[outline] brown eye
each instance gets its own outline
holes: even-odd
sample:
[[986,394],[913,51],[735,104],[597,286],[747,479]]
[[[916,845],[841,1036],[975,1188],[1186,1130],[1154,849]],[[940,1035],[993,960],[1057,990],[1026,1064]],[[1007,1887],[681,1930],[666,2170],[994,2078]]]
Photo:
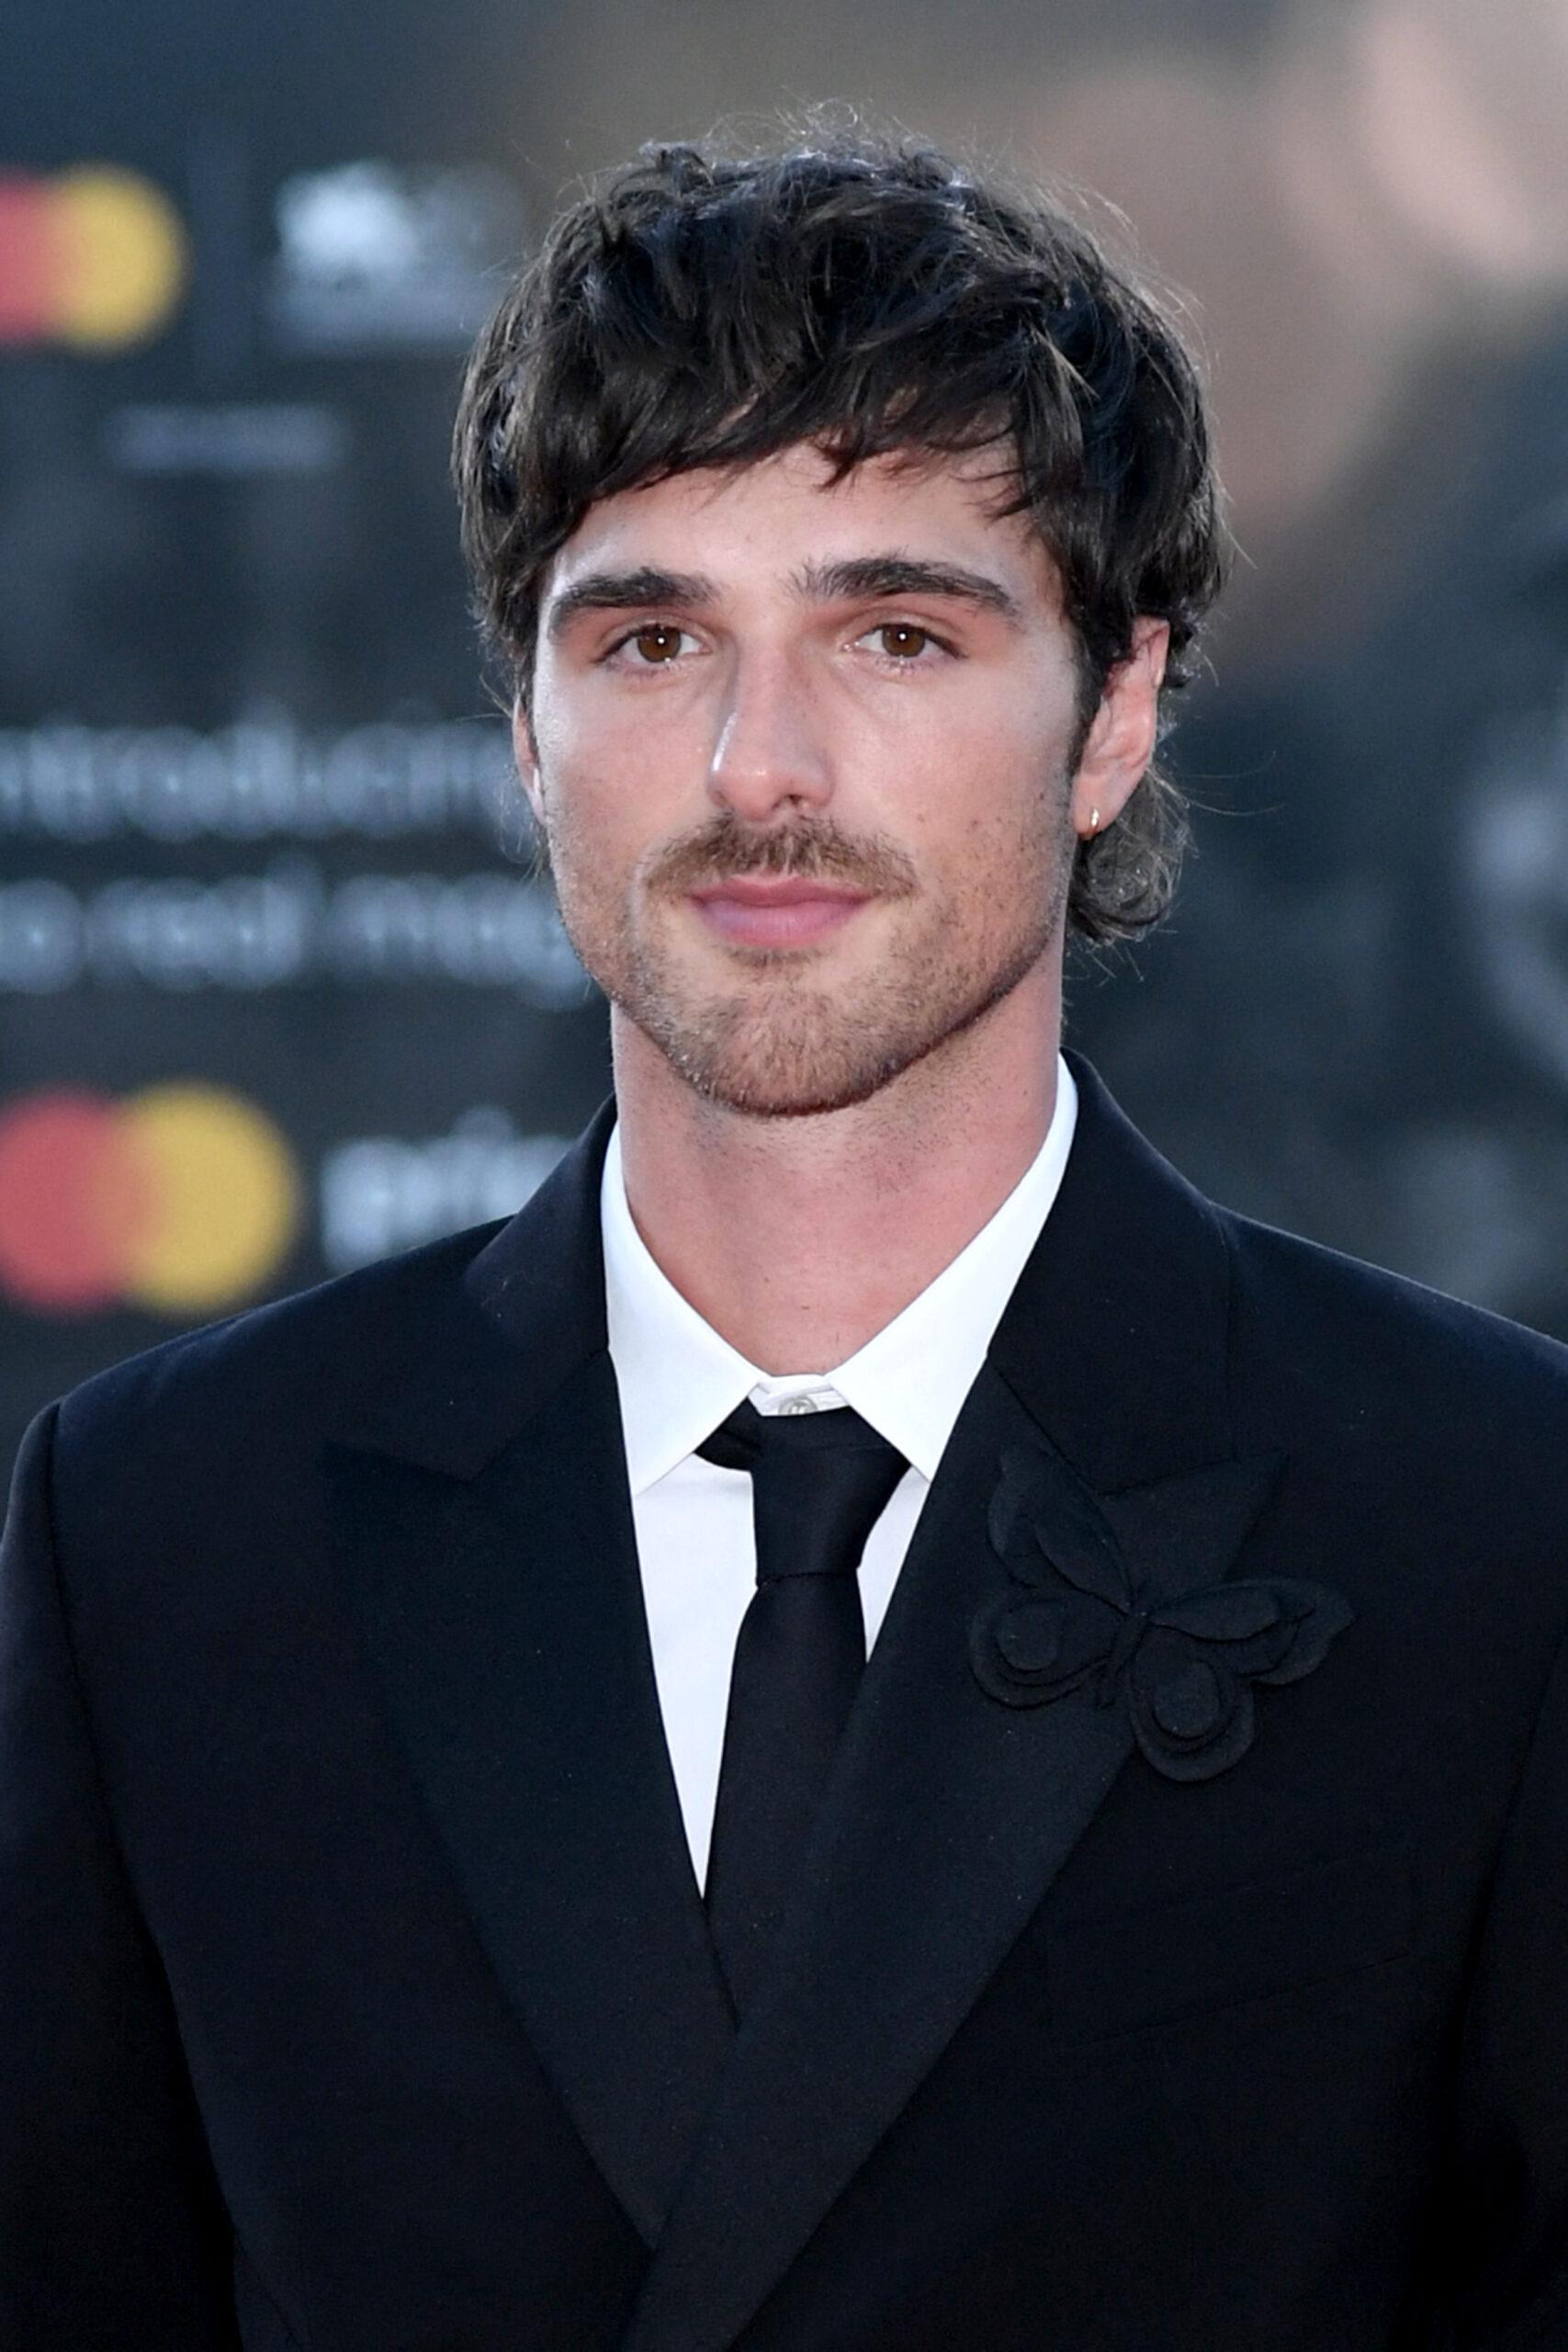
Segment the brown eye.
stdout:
[[649,624],[638,629],[632,639],[642,661],[651,665],[667,663],[678,654],[684,632],[668,624]]
[[905,624],[885,624],[876,631],[883,642],[883,650],[897,660],[916,660],[931,640],[929,631],[914,625]]

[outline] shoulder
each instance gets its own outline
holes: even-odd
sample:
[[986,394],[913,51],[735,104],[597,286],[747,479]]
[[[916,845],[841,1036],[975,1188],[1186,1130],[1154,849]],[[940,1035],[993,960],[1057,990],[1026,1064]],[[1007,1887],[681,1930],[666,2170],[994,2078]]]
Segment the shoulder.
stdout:
[[390,1353],[402,1354],[422,1328],[441,1319],[479,1253],[504,1227],[502,1221],[461,1232],[225,1319],[186,1332],[108,1367],[67,1394],[57,1408],[59,1457],[70,1463],[101,1462],[130,1448],[139,1455],[176,1444],[193,1464],[201,1463],[200,1448],[223,1439],[250,1441],[291,1430],[316,1431],[336,1425],[372,1368]]
[[1568,1346],[1498,1314],[1467,1304],[1382,1268],[1211,1204],[1228,1258],[1233,1378],[1238,1383],[1267,1381],[1290,1395],[1307,1421],[1325,1418],[1343,1434],[1428,1444],[1445,1434],[1461,1437],[1467,1450],[1489,1444],[1504,1456],[1550,1444],[1568,1467]]

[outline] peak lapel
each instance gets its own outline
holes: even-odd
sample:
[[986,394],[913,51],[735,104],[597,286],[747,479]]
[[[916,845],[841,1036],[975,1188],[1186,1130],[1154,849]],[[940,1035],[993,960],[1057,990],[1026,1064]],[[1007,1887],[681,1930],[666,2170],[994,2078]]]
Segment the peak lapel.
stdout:
[[614,1374],[604,1346],[596,1188],[609,1122],[603,1117],[545,1188],[471,1263],[464,1291],[434,1307],[401,1360],[379,1363],[331,1462],[332,1502],[345,1589],[391,1722],[495,1971],[591,2152],[644,2238],[656,2241],[734,2036],[685,1844],[649,1653]]
[[1069,1161],[1046,1227],[995,1334],[988,1359],[1091,1488],[1102,1494],[1148,1483],[1194,1465],[1225,1459],[1232,1452],[1226,1337],[1230,1283],[1228,1251],[1213,1208],[1131,1125],[1088,1062],[1068,1053],[1080,1103]]
[[1074,1064],[1082,1097],[1078,1135],[1058,1201],[951,1439],[864,1678],[767,1992],[745,2020],[702,2143],[657,2253],[624,2352],[721,2352],[746,2325],[945,2048],[1098,1812],[1134,1746],[1125,1708],[1100,1704],[1089,1682],[1044,1705],[1005,1705],[983,1688],[971,1661],[974,1627],[1010,1588],[989,1512],[1009,1460],[1021,1453],[1050,1465],[1035,1504],[1043,1540],[1062,1548],[1080,1539],[1085,1505],[1162,1592],[1222,1577],[1269,1489],[1276,1464],[1232,1462],[1224,1408],[1224,1250],[1210,1210],[1135,1135],[1083,1064]]

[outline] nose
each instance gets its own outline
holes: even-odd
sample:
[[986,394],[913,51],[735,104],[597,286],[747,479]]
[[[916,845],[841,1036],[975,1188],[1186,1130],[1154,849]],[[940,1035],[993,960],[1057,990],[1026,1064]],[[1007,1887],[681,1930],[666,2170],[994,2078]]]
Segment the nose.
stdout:
[[833,779],[808,685],[797,667],[778,652],[750,652],[737,659],[714,747],[708,779],[709,797],[748,821],[763,824],[788,809],[819,809],[831,797]]

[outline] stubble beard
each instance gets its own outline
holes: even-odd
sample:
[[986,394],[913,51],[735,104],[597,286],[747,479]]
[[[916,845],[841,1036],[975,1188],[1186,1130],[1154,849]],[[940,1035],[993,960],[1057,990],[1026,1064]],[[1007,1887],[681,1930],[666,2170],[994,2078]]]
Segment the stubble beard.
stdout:
[[[1064,917],[1071,860],[1064,784],[1058,779],[1019,839],[950,892],[920,886],[908,856],[886,839],[846,837],[829,820],[812,819],[761,833],[724,813],[706,827],[661,851],[630,882],[622,909],[612,912],[597,891],[555,871],[563,922],[581,961],[613,1003],[663,1055],[671,1066],[705,1101],[762,1120],[818,1115],[859,1104],[974,1028],[1024,979],[1055,942]],[[728,948],[739,984],[715,989],[691,974],[672,935],[679,904],[694,887],[762,872],[841,881],[892,907],[891,940],[877,967],[833,989],[819,981],[819,957],[809,951]]]

